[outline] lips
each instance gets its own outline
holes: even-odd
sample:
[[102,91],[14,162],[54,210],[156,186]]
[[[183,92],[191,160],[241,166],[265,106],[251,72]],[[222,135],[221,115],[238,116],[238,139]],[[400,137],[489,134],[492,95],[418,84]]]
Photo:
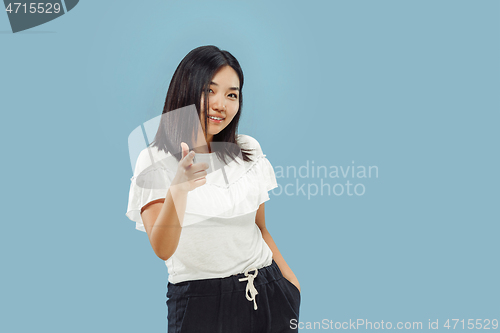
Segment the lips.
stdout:
[[209,115],[209,117],[213,117],[222,118],[222,120],[226,119],[224,118],[226,117],[215,115]]
[[217,120],[216,120],[212,118],[209,116],[208,118],[209,122],[213,123],[218,124],[222,123],[224,120],[225,119]]

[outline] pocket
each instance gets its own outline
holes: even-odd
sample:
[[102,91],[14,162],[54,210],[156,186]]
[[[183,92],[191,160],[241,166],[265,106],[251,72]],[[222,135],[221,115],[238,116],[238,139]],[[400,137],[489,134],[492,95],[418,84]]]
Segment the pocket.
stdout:
[[180,332],[183,326],[184,320],[186,316],[190,298],[188,297],[180,297],[177,295],[169,298],[167,301],[168,312],[167,313],[168,329],[168,333],[176,333]]
[[300,292],[301,293],[299,289],[290,281],[284,277],[283,276],[284,281],[285,279],[287,283],[288,281],[289,286],[290,284],[292,288],[295,289],[296,293],[298,293],[300,298]]
[[202,332],[218,332],[218,323],[220,307],[220,297],[216,296],[189,296],[181,322],[179,333]]
[[188,297],[184,306],[184,310],[181,317],[180,322],[180,324],[179,329],[180,327],[180,332],[183,332],[183,328],[185,327],[185,321],[187,312],[188,314],[188,309],[190,309],[189,305],[190,303],[191,297]]
[[291,319],[298,319],[300,306],[300,293],[296,287],[289,281],[284,277],[276,281],[277,285],[281,290],[282,297],[288,304],[291,313],[289,314]]

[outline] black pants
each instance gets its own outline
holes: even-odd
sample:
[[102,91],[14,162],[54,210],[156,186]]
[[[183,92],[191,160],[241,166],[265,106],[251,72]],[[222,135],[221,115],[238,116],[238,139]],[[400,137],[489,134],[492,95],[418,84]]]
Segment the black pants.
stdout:
[[[224,278],[187,281],[174,284],[168,282],[167,298],[168,316],[168,333],[258,333],[296,332],[291,327],[291,322],[298,322],[301,295],[298,289],[284,277],[274,259],[271,265],[259,269],[252,283],[246,280],[242,281],[238,279],[248,279],[248,275],[240,274]],[[257,290],[257,294],[251,291],[252,285]],[[249,275],[255,275],[256,271],[251,271]]]

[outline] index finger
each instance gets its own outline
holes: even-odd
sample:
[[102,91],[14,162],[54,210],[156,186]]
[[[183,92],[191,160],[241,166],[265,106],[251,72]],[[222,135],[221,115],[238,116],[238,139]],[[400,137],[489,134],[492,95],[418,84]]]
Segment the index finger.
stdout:
[[190,151],[181,161],[182,165],[185,167],[187,167],[193,164],[193,160],[195,155],[195,153],[194,151]]

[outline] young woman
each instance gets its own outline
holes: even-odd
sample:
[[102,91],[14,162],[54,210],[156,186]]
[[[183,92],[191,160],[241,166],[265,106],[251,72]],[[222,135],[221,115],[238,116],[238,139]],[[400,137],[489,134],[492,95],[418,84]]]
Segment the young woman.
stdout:
[[298,321],[300,302],[300,284],[282,256],[266,227],[264,202],[269,200],[268,192],[277,186],[274,171],[256,139],[236,133],[242,110],[243,73],[237,60],[228,52],[213,46],[203,46],[192,50],[181,62],[174,73],[168,90],[159,128],[152,144],[140,153],[131,182],[127,216],[136,223],[136,229],[146,231],[155,254],[165,262],[169,273],[167,290],[168,332],[290,332],[292,319]]

